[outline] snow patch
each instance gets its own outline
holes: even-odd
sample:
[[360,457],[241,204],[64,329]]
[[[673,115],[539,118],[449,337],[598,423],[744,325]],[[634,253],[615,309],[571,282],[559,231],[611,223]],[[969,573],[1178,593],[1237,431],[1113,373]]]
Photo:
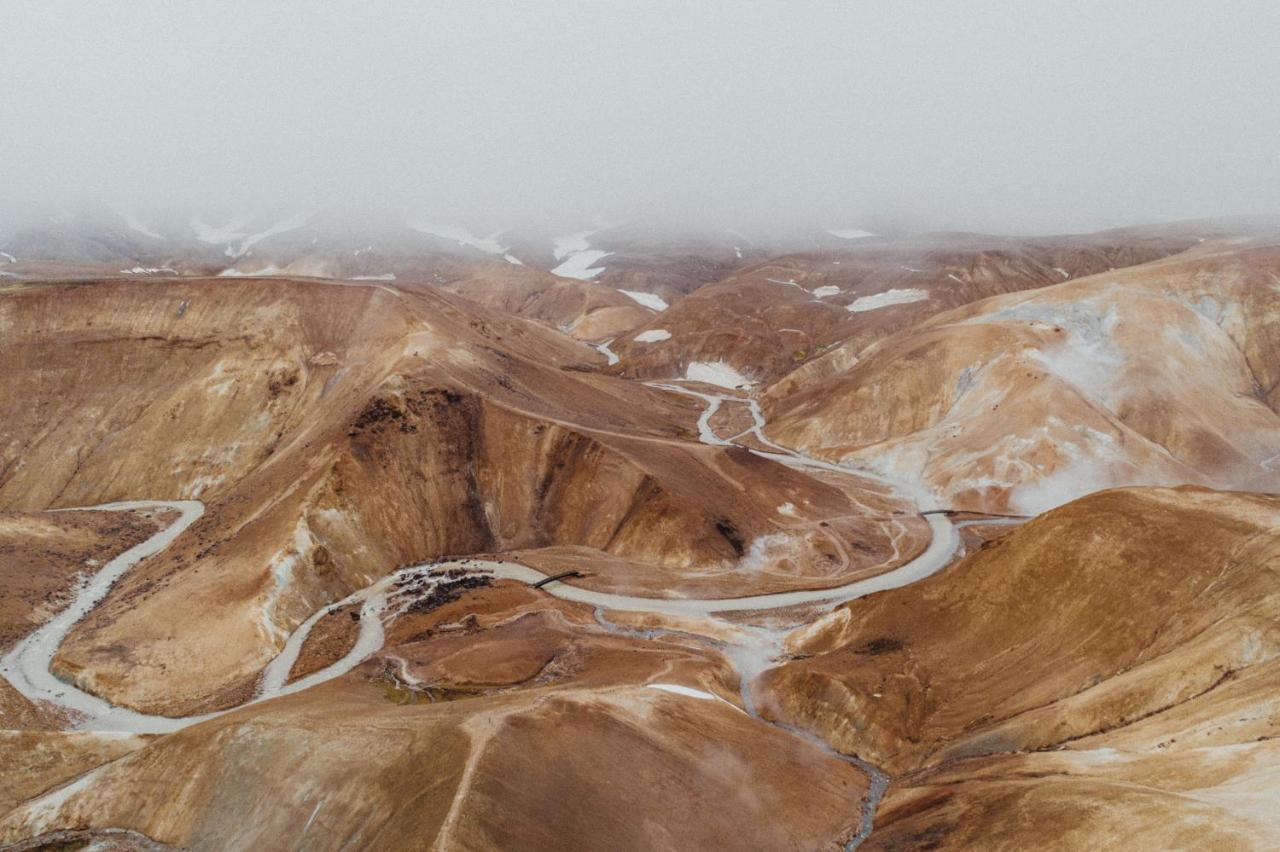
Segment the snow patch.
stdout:
[[8,263],[16,263],[17,261],[16,257],[9,253],[8,252],[0,251],[0,256],[4,257]]
[[619,356],[608,347],[613,342],[612,339],[601,344],[591,344],[596,350],[606,357],[608,365],[612,365],[617,364],[620,360]]
[[787,502],[778,506],[776,510],[779,514],[791,517],[798,517],[794,504]]
[[167,267],[143,267],[137,266],[130,269],[119,270],[121,274],[138,275],[165,274],[178,274],[175,269]]
[[562,277],[580,280],[591,280],[604,271],[605,267],[595,267],[591,265],[613,253],[611,252],[596,250],[583,250],[571,254],[560,264],[551,270],[552,274]]
[[659,342],[667,340],[671,338],[671,334],[668,330],[662,329],[649,329],[633,337],[635,342],[644,343]]
[[845,229],[833,229],[826,232],[831,235],[841,239],[850,240],[860,239],[877,236],[875,233],[855,228],[849,228]]
[[677,684],[663,683],[649,683],[645,687],[701,700],[717,700],[717,696],[705,691]]
[[840,287],[829,285],[819,287],[812,291],[814,297],[820,299],[836,295],[842,292]]
[[487,254],[496,255],[502,255],[510,261],[510,256],[506,255],[507,249],[496,240],[500,232],[496,232],[484,237],[476,236],[466,229],[453,226],[437,225],[426,223],[411,223],[407,225],[412,229],[428,235],[454,241],[461,245],[477,249]]
[[846,307],[848,311],[855,312],[864,312],[898,304],[912,303],[928,299],[930,295],[922,289],[909,288],[907,289],[893,289],[869,296],[860,297]]
[[504,253],[502,258],[512,265],[520,266],[524,266],[523,262],[513,255],[509,253]]
[[731,389],[751,386],[753,383],[731,365],[723,361],[714,362],[691,362],[686,369],[685,380],[696,381]]
[[387,273],[378,275],[357,276],[352,279],[358,281],[392,281],[396,280],[396,275],[393,273]]
[[664,311],[669,307],[668,303],[660,297],[654,294],[642,292],[625,290],[618,290],[640,304],[651,309],[659,312]]

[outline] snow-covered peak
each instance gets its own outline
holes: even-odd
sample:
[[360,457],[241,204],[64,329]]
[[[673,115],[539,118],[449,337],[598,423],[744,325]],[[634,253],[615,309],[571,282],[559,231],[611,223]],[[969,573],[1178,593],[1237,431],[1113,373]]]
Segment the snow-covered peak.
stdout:
[[253,217],[241,216],[230,220],[223,225],[211,225],[201,218],[192,218],[188,224],[198,240],[211,245],[223,246],[225,255],[232,258],[242,258],[255,245],[273,236],[302,228],[310,221],[311,216],[296,216],[278,221],[261,231],[251,233],[248,229]]

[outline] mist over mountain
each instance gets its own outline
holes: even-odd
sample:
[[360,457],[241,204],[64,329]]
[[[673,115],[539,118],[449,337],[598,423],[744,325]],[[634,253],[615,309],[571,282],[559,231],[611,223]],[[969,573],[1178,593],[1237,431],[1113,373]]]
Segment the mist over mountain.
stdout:
[[604,2],[84,2],[49,0],[0,8],[0,850],[19,852],[765,850],[1142,852],[1280,850],[1280,65],[1280,8],[1272,2]]
[[1030,5],[1007,0],[955,3],[702,2],[325,3],[193,2],[11,4],[5,11],[0,218],[12,222],[98,207],[179,219],[333,211],[358,219],[388,214],[503,228],[584,226],[640,219],[682,224],[870,225],[1041,233],[1280,209],[1279,114],[1273,83],[1280,78],[1280,7],[1258,0],[1221,6],[1191,1]]

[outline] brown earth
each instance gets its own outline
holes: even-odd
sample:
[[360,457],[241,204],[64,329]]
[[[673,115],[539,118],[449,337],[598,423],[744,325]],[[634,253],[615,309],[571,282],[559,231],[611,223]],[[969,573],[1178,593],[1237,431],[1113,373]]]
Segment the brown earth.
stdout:
[[63,608],[68,602],[77,577],[91,574],[119,553],[148,538],[171,520],[168,513],[87,511],[36,514],[12,512],[0,512],[0,655]]
[[936,841],[938,848],[1012,848],[1023,844],[1080,849],[1104,844],[1117,831],[1145,850],[1192,843],[1203,848],[1264,848],[1280,838],[1280,825],[1260,802],[1280,792],[1274,772],[1262,771],[1280,727],[1274,699],[1280,655],[1275,576],[1280,563],[1280,499],[1185,488],[1108,491],[1077,501],[1017,528],[932,579],[850,603],[791,639],[798,659],[770,672],[758,692],[766,713],[819,734],[838,748],[861,755],[896,777],[874,836],[884,849]]
[[[0,297],[1,355],[16,368],[2,375],[0,446],[17,461],[0,480],[0,506],[29,510],[137,497],[202,499],[207,513],[164,554],[132,570],[62,644],[56,671],[112,701],[171,714],[234,705],[295,626],[321,602],[336,600],[400,566],[446,555],[576,545],[658,568],[646,593],[680,592],[686,578],[705,588],[705,571],[718,572],[738,590],[731,568],[758,538],[781,531],[778,507],[791,502],[805,523],[850,516],[885,498],[850,481],[835,487],[742,451],[698,444],[686,423],[696,420],[699,401],[574,369],[587,351],[555,332],[484,310],[434,290],[408,292],[384,284],[217,279],[25,285]],[[830,583],[881,564],[902,532],[891,519],[862,525],[856,534],[867,549],[832,563],[826,536],[796,536],[789,553],[801,570],[766,578],[769,585]],[[34,387],[21,378],[37,368],[47,378]]]
[[[857,241],[842,249],[774,257],[703,287],[610,346],[622,358],[615,371],[637,378],[666,378],[683,375],[689,363],[725,361],[756,382],[769,384],[810,363],[810,379],[827,374],[833,361],[817,360],[838,345],[846,360],[881,338],[919,323],[937,313],[987,297],[1048,286],[1072,278],[1161,258],[1195,245],[1195,238],[1181,236],[1126,238],[1105,234],[1023,241],[972,235],[948,235],[892,241]],[[852,313],[846,307],[860,297],[904,289],[924,291],[927,299]],[[669,331],[672,338],[658,343],[633,343],[635,334],[659,328]]]
[[355,643],[359,630],[359,607],[354,604],[333,609],[315,623],[302,646],[298,656],[288,675],[287,682],[292,682],[330,665],[345,656]]
[[837,352],[828,357],[840,362],[827,378],[772,387],[763,399],[772,438],[814,454],[869,464],[910,480],[925,479],[949,506],[986,511],[1037,512],[1090,491],[1116,485],[1200,483],[1220,488],[1280,490],[1280,396],[1280,249],[1239,241],[1205,245],[1179,256],[1024,293],[988,299],[937,316],[862,351],[853,363]]
[[566,333],[576,339],[598,341],[611,339],[647,322],[655,314],[613,287],[594,282],[562,278],[540,270],[504,263],[487,264],[478,268],[473,265],[464,265],[441,272],[430,284],[494,310],[502,311],[541,322]]
[[[246,708],[264,667],[302,619],[402,566],[470,554],[585,575],[563,582],[641,596],[720,597],[837,585],[890,570],[923,550],[929,534],[912,501],[865,476],[784,465],[737,447],[706,447],[696,437],[703,402],[628,379],[680,376],[691,361],[726,361],[752,377],[778,443],[922,483],[950,507],[1033,513],[1118,482],[1192,483],[1280,491],[1280,253],[1254,230],[1194,224],[1072,237],[1016,240],[969,235],[812,241],[768,250],[739,234],[663,240],[623,227],[591,235],[606,271],[592,283],[553,277],[547,239],[504,237],[524,268],[436,237],[316,247],[306,229],[270,239],[234,263],[323,278],[192,278],[229,264],[222,247],[167,240],[150,249],[123,233],[24,242],[20,273],[85,280],[4,283],[0,292],[0,613],[14,640],[55,609],[78,572],[147,536],[163,518],[42,511],[126,499],[201,499],[207,513],[168,549],[134,568],[62,644],[54,670],[116,703],[170,715],[239,707],[177,733],[156,737],[71,731],[61,712],[31,704],[1,679],[0,843],[102,848],[841,848],[859,827],[869,777],[839,753],[867,759],[892,775],[865,849],[1268,849],[1280,846],[1276,760],[1280,497],[1191,487],[1094,492],[1015,527],[984,523],[961,529],[962,558],[931,578],[844,604],[700,617],[595,611],[512,581],[470,581],[448,593],[400,588],[385,614],[385,645],[348,675]],[[289,678],[320,670],[350,649],[358,628],[346,606],[318,620]],[[751,425],[746,406],[726,402],[711,425],[724,438]],[[893,290],[922,290],[925,298],[851,313],[849,303]],[[132,261],[175,267],[182,276],[111,278]],[[660,293],[672,306],[656,315],[614,288]],[[583,344],[615,337],[616,367]],[[672,340],[635,345],[634,334],[661,327]],[[743,683],[762,653],[775,668]],[[395,281],[322,280],[389,272]]]
[[[398,624],[386,650],[351,675],[308,691],[240,710],[165,737],[83,776],[83,783],[54,809],[16,809],[0,822],[0,839],[13,840],[53,828],[127,828],[161,842],[199,850],[304,842],[308,848],[370,847],[560,849],[569,837],[585,846],[621,849],[794,849],[837,848],[855,829],[866,779],[855,767],[746,714],[728,701],[695,699],[644,687],[646,681],[717,684],[724,666],[708,649],[613,636],[594,627],[589,610],[545,599],[544,595],[503,584]],[[164,798],[142,792],[165,788]]]
[[0,730],[32,731],[49,730],[59,730],[67,723],[57,708],[41,706],[28,699],[10,684],[7,679],[0,678]]
[[0,730],[0,805],[0,813],[6,813],[20,803],[57,787],[83,773],[143,747],[152,737],[118,733],[17,730]]

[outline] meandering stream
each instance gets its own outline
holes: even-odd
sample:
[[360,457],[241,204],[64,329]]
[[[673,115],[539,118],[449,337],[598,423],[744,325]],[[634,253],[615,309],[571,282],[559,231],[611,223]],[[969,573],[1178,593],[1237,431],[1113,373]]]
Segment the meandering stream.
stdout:
[[[165,734],[237,709],[177,718],[147,714],[116,706],[55,676],[49,666],[72,627],[102,601],[113,585],[139,562],[165,549],[202,515],[205,507],[198,500],[118,502],[86,508],[105,511],[172,509],[179,518],[145,541],[114,557],[78,588],[68,606],[13,647],[0,661],[0,672],[25,698],[65,710],[78,729]],[[453,562],[404,568],[313,613],[290,634],[280,652],[263,670],[256,696],[240,707],[306,689],[347,673],[381,648],[384,642],[384,617],[394,590],[411,574],[424,589],[438,581],[433,577],[463,564]],[[956,525],[943,513],[926,515],[932,535],[926,550],[892,571],[837,587],[725,598],[659,598],[595,591],[560,582],[543,587],[550,595],[595,607],[599,624],[606,629],[644,636],[668,631],[634,631],[614,626],[602,614],[608,611],[644,612],[686,617],[783,609],[805,604],[834,606],[875,592],[904,586],[929,576],[949,564],[960,544],[958,528],[974,521]],[[917,512],[927,511],[917,490],[872,473],[813,458],[778,445],[764,435],[765,420],[756,400],[702,392],[667,383],[650,383],[654,387],[699,398],[707,404],[697,423],[701,442],[724,447],[749,434],[774,451],[750,449],[755,454],[797,467],[808,467],[879,480],[917,499]],[[288,676],[316,622],[334,609],[360,604],[359,632],[353,646],[339,661],[288,684]],[[759,720],[751,690],[755,680],[777,662],[787,630],[734,625],[740,641],[712,640],[738,672],[744,710]],[[889,781],[883,772],[853,756],[838,753],[807,732],[787,730],[815,742],[840,759],[856,764],[869,775],[870,790],[862,805],[862,821],[858,832],[847,848],[853,848],[869,834],[874,813]],[[719,437],[709,424],[715,413],[725,403],[747,405],[754,425],[727,439]],[[531,584],[547,578],[542,572],[516,563],[467,560],[465,568]]]

